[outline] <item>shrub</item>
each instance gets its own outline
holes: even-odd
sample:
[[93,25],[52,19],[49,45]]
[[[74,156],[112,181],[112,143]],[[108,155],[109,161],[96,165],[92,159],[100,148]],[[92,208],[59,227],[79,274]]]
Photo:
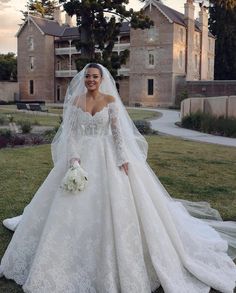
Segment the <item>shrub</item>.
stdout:
[[43,134],[43,135],[45,142],[50,143],[51,143],[57,131],[55,126],[55,128],[51,130],[46,130]]
[[12,137],[12,133],[11,130],[7,129],[1,129],[0,131],[0,135],[1,137],[5,137],[6,139],[10,139]]
[[189,97],[188,92],[186,89],[184,90],[177,95],[175,102],[176,107],[180,108],[181,102],[182,101],[188,98]]
[[19,122],[21,129],[22,133],[30,133],[32,129],[32,126],[30,121],[26,120],[24,121],[19,121]]
[[12,114],[7,114],[7,117],[10,123],[14,121],[14,116],[10,115]]
[[32,136],[31,139],[31,144],[36,145],[38,145],[44,143],[44,140],[42,136],[38,135],[34,136]]
[[154,131],[152,131],[150,122],[145,120],[135,120],[134,123],[137,128],[141,134],[150,134]]
[[234,118],[226,118],[222,116],[218,117],[208,114],[200,112],[195,112],[197,113],[191,113],[191,114],[184,117],[181,122],[181,126],[191,129],[200,131],[217,135],[225,136],[230,137],[236,137],[236,119]]
[[0,135],[0,148],[3,148],[7,146],[8,145],[8,141],[10,141],[5,137]]
[[18,145],[24,145],[26,142],[26,138],[24,136],[20,135],[17,135],[17,134],[13,136],[12,137],[10,141],[10,143],[12,147]]
[[6,120],[4,116],[0,116],[0,125],[2,125],[6,124]]

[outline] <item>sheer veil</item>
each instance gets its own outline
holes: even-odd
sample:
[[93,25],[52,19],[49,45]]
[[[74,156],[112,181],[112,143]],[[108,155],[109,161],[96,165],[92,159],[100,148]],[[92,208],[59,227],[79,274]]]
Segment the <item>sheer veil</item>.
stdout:
[[[55,166],[59,160],[66,158],[69,150],[68,139],[71,134],[73,126],[75,122],[76,116],[73,111],[73,107],[79,104],[84,109],[86,109],[86,99],[85,97],[87,90],[85,86],[85,76],[86,70],[89,64],[87,64],[72,80],[69,85],[65,97],[63,109],[63,121],[54,138],[51,145],[52,158]],[[147,157],[148,147],[147,141],[140,133],[129,116],[122,102],[116,87],[115,81],[108,70],[102,65],[98,64],[102,71],[102,82],[99,89],[101,93],[115,97],[115,103],[119,113],[119,119],[120,127],[124,141],[126,150],[131,151],[134,156],[140,160],[145,161]]]

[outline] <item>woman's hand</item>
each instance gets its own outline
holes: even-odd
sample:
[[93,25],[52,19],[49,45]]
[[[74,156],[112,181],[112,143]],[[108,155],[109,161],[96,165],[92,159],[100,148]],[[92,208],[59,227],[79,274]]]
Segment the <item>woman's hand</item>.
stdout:
[[119,167],[121,171],[123,169],[127,176],[128,174],[128,162],[127,162],[123,164]]
[[72,158],[72,160],[71,158],[69,162],[70,166],[74,166],[73,165],[76,160],[80,165],[81,162],[79,158]]

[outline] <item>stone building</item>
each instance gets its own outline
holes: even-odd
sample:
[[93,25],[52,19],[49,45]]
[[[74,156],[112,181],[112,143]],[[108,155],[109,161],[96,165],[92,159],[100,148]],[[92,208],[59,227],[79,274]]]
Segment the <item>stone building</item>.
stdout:
[[[145,12],[154,22],[154,26],[147,30],[131,29],[127,23],[123,24],[117,41],[113,50],[118,53],[126,49],[130,49],[130,57],[126,64],[119,70],[119,74],[123,77],[117,84],[121,97],[126,104],[133,105],[137,104],[155,107],[173,105],[175,101],[175,91],[178,84],[187,80],[212,80],[214,75],[214,56],[215,38],[208,32],[208,13],[202,6],[199,17],[199,21],[194,20],[194,7],[193,0],[186,0],[184,14],[174,10],[157,0],[148,0],[144,7]],[[80,54],[76,49],[74,43],[79,37],[78,29],[74,27],[70,17],[66,14],[66,23],[62,23],[60,11],[56,9],[54,20],[49,20],[31,16],[24,22],[17,34],[18,42],[18,77],[21,100],[44,100],[50,102],[62,102],[69,81],[77,73],[75,63]]]

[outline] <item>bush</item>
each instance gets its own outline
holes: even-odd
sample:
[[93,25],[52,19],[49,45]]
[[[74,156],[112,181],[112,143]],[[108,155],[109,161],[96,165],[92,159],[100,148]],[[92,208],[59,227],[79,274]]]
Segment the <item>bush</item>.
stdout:
[[11,130],[7,129],[1,129],[0,132],[0,136],[6,138],[6,139],[10,139],[12,137],[12,133]]
[[14,120],[14,116],[10,115],[12,114],[7,114],[7,119],[8,117],[9,122],[13,122]]
[[177,95],[175,102],[176,107],[180,108],[181,102],[182,101],[188,98],[189,97],[188,92],[186,89],[184,90]]
[[216,135],[218,135],[230,137],[236,137],[236,119],[234,118],[226,118],[222,116],[218,117],[208,114],[200,112],[195,112],[197,113],[191,113],[191,114],[184,117],[181,122],[181,126],[187,128],[204,132]]
[[6,137],[2,136],[0,136],[0,148],[3,148],[7,146],[8,145],[8,141],[9,141]]
[[151,128],[151,125],[149,121],[143,120],[135,120],[134,123],[137,128],[141,134],[152,134],[153,132]]
[[32,129],[32,126],[30,121],[26,120],[24,121],[19,121],[19,122],[21,129],[22,133],[30,133]]
[[0,116],[0,125],[2,125],[6,124],[6,120],[4,116]]
[[11,138],[10,143],[12,147],[18,145],[22,145],[26,144],[26,138],[23,136],[19,135],[15,135]]

